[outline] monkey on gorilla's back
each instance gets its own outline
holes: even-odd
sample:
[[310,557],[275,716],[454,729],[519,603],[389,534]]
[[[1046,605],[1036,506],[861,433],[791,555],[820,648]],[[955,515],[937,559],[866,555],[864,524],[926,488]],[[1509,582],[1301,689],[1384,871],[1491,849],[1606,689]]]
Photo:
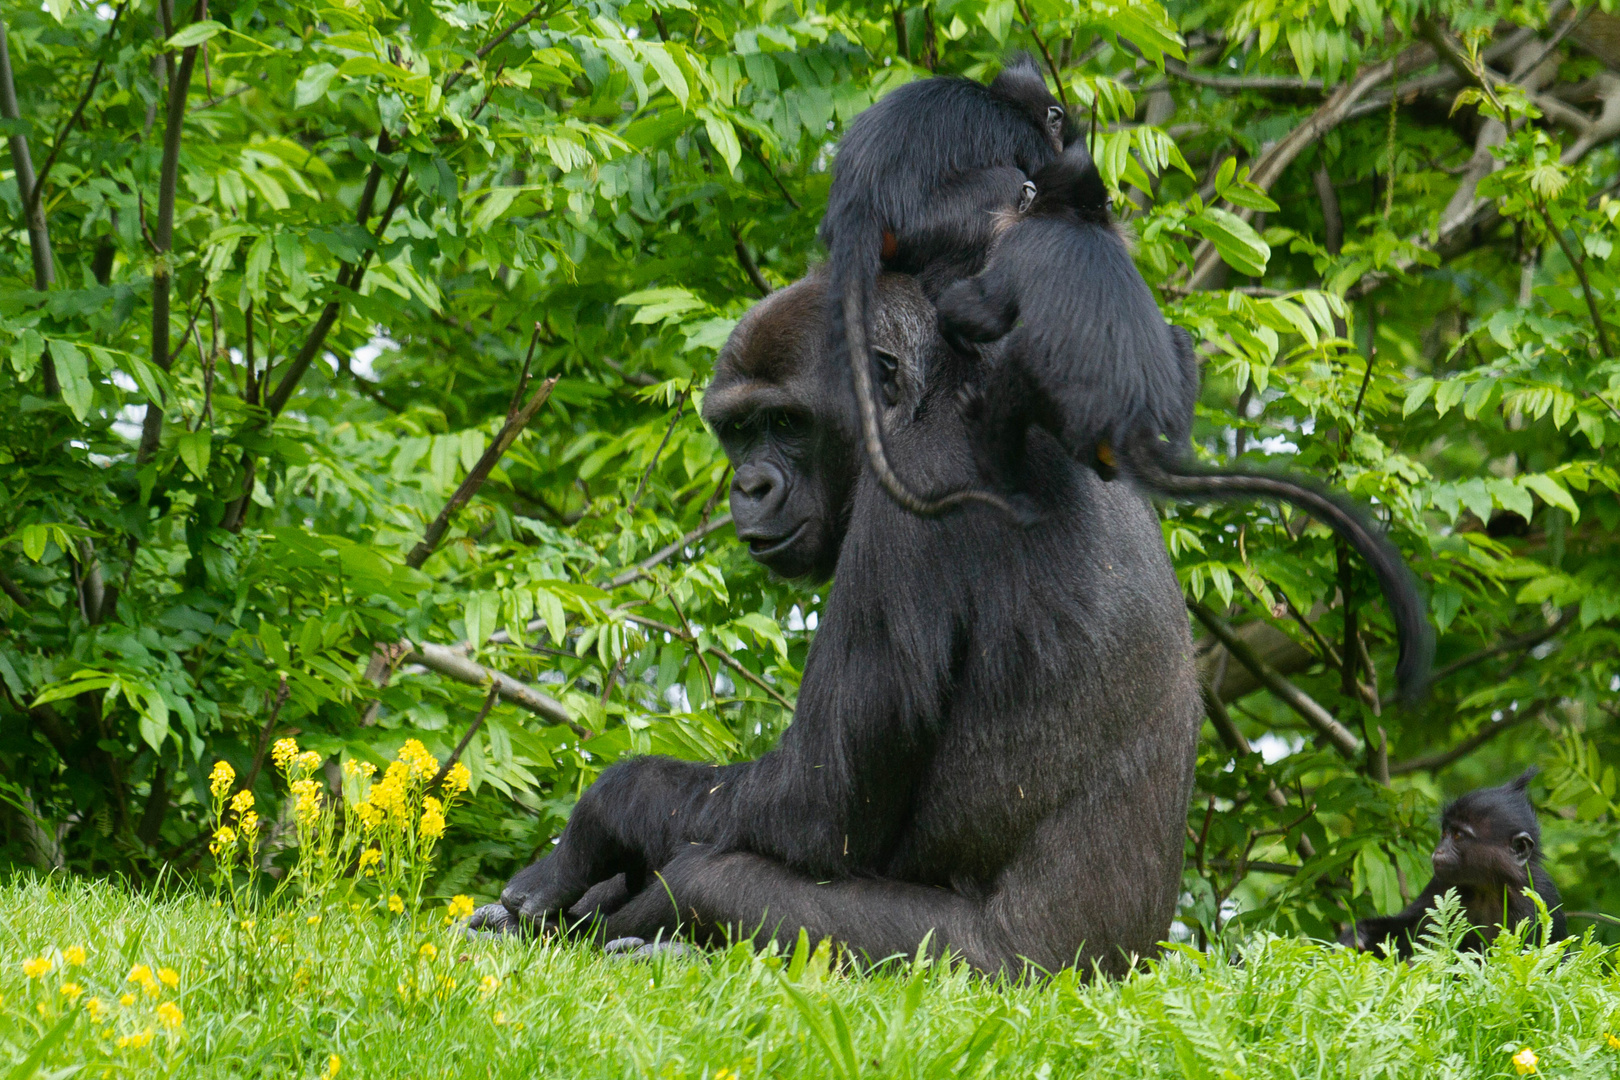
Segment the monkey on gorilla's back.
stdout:
[[1437,900],[1449,890],[1456,890],[1472,928],[1461,944],[1468,950],[1483,950],[1503,928],[1528,922],[1537,937],[1538,911],[1523,890],[1532,888],[1552,914],[1551,940],[1561,940],[1568,934],[1558,889],[1541,865],[1540,828],[1526,789],[1538,770],[1531,768],[1506,785],[1472,791],[1447,806],[1442,813],[1440,842],[1433,854],[1434,877],[1420,895],[1404,910],[1392,916],[1364,919],[1344,931],[1340,942],[1362,950],[1388,949],[1401,958],[1411,957],[1414,941],[1421,936]]
[[939,502],[921,498],[890,469],[884,446],[869,350],[871,293],[883,268],[918,275],[929,296],[955,276],[976,273],[987,250],[995,209],[1019,205],[1028,175],[1058,155],[1072,130],[1031,57],[1020,52],[988,86],[963,78],[942,75],[901,86],[858,115],[838,144],[828,205],[819,233],[827,250],[828,300],[835,365],[852,375],[863,446],[876,476],[892,497],[915,512],[932,514],[968,499],[1001,503],[986,493],[965,489]]
[[[866,469],[843,370],[827,346],[826,280],[814,277],[773,294],[746,314],[722,352],[702,409],[736,469],[730,502],[738,533],[756,559],[787,576],[836,577],[809,654],[793,720],[776,748],[755,761],[718,767],[651,756],[615,763],[584,793],[555,849],[510,881],[500,904],[475,915],[476,928],[547,927],[581,918],[601,941],[686,930],[697,940],[831,938],[872,959],[914,952],[925,939],[989,972],[1070,966],[1120,973],[1166,936],[1181,886],[1182,839],[1201,713],[1186,613],[1154,511],[1132,486],[1104,483],[1042,431],[1029,437],[1030,496],[1041,516],[1027,527],[992,509],[970,505],[946,518],[921,518],[895,504]],[[886,421],[892,443],[931,485],[960,487],[977,476],[970,436],[953,402],[970,370],[936,337],[934,309],[911,278],[887,275],[874,292],[873,341],[892,358]]]

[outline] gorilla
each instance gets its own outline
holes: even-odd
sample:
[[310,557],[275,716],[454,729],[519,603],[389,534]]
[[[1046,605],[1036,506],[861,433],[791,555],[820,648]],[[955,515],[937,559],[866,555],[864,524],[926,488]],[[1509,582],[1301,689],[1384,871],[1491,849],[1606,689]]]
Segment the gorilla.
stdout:
[[[1023,524],[988,506],[969,504],[943,519],[914,515],[890,499],[866,464],[849,374],[829,342],[827,278],[816,274],[761,301],[741,320],[721,353],[702,411],[736,469],[730,499],[738,536],[758,561],[784,576],[835,580],[806,663],[795,716],[776,749],[751,762],[719,766],[648,756],[615,763],[583,794],[553,852],[514,876],[497,903],[475,913],[473,929],[537,932],[572,925],[600,940],[685,936],[701,944],[743,939],[791,943],[802,929],[874,961],[928,947],[994,974],[1063,968],[1119,974],[1165,938],[1180,889],[1184,825],[1202,713],[1186,613],[1153,507],[1133,484],[1103,481],[1039,427],[1029,432],[1023,487],[1038,513]],[[955,490],[978,481],[973,440],[960,406],[976,370],[938,336],[935,309],[913,277],[884,274],[869,312],[887,444],[922,490]]]

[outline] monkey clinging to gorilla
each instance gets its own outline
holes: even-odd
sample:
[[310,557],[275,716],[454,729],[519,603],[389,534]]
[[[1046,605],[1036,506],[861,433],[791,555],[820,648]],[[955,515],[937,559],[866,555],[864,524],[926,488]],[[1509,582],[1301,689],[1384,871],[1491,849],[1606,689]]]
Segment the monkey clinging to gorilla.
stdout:
[[1425,680],[1432,646],[1423,604],[1399,553],[1354,507],[1299,478],[1199,469],[1185,460],[1201,377],[1188,333],[1167,324],[1111,221],[1107,190],[1085,147],[1077,141],[1033,175],[1034,196],[1017,211],[1002,210],[995,218],[992,256],[981,274],[954,282],[937,300],[940,332],[959,354],[977,358],[979,344],[1006,339],[997,361],[985,367],[967,401],[980,435],[974,446],[991,481],[1015,494],[1026,472],[1022,450],[1031,424],[1047,428],[1077,458],[1111,478],[1117,466],[1140,485],[1172,499],[1276,498],[1295,504],[1330,525],[1370,563],[1391,606],[1401,647],[1396,677],[1403,696],[1414,697]]
[[1344,932],[1340,942],[1362,950],[1387,949],[1401,958],[1411,957],[1415,938],[1420,938],[1438,898],[1455,888],[1472,929],[1462,942],[1465,949],[1481,950],[1495,938],[1500,929],[1526,922],[1536,928],[1539,912],[1523,890],[1532,888],[1552,914],[1552,941],[1568,936],[1557,888],[1541,866],[1540,828],[1526,789],[1538,770],[1532,768],[1504,786],[1474,790],[1447,806],[1442,813],[1440,842],[1433,854],[1434,878],[1412,904],[1396,915],[1362,920]]

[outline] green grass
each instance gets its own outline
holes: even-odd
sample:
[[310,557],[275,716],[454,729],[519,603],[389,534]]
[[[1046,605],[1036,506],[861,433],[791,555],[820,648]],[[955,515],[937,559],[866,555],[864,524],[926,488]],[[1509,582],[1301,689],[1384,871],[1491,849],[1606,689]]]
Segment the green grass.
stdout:
[[[899,965],[884,974],[850,975],[828,970],[826,955],[772,956],[741,948],[694,957],[617,963],[576,945],[466,941],[444,926],[441,908],[410,919],[336,905],[312,926],[307,909],[258,918],[250,930],[206,897],[135,897],[115,886],[60,879],[0,885],[0,1068],[12,1077],[113,1076],[318,1076],[336,1053],[343,1077],[932,1077],[1468,1077],[1515,1076],[1511,1055],[1530,1046],[1545,1076],[1620,1077],[1620,1055],[1606,1035],[1620,1030],[1620,986],[1613,953],[1594,945],[1498,950],[1484,963],[1437,948],[1408,966],[1293,939],[1255,937],[1234,948],[1232,958],[1175,950],[1127,980],[1087,985],[1066,972],[1038,985],[1002,986],[945,965]],[[174,988],[153,979],[154,997],[126,978],[138,963],[179,974]],[[164,1028],[158,1011],[167,1002],[184,1014],[179,1028]],[[151,1045],[118,1047],[116,1040],[151,1029]],[[43,955],[53,968],[29,979],[23,963]],[[69,981],[83,988],[75,1007],[60,990]],[[79,967],[62,955],[77,944],[87,955]],[[85,1006],[93,996],[106,1006],[100,1023]]]

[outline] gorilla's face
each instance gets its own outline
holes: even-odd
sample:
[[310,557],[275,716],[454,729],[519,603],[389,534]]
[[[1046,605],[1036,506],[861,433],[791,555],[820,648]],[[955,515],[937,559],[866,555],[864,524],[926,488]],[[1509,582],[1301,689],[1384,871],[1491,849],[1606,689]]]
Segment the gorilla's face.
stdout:
[[[811,277],[777,292],[754,306],[738,325],[722,351],[703,405],[703,417],[716,433],[735,469],[730,504],[737,533],[755,559],[785,577],[829,578],[836,563],[859,465],[855,415],[848,377],[833,360],[827,347],[825,288],[821,277]],[[935,340],[933,310],[911,279],[889,276],[881,283],[872,319],[875,363],[885,401],[893,411],[915,400],[923,353]]]

